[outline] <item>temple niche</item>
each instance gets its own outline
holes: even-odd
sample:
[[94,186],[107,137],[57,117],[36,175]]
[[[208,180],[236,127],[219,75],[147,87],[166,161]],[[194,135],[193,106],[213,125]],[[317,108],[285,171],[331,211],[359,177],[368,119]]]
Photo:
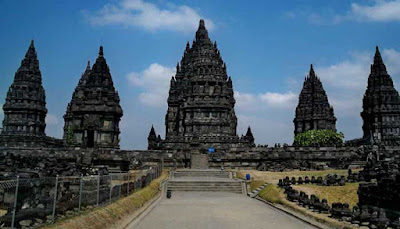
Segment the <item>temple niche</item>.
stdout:
[[332,106],[330,106],[327,95],[319,78],[315,73],[312,65],[311,64],[309,75],[305,79],[302,90],[299,97],[299,102],[297,106],[296,111],[294,122],[294,135],[310,130],[324,130],[324,129],[336,131],[336,119],[334,115],[334,110]]
[[110,71],[103,54],[103,47],[100,46],[99,56],[91,69],[89,63],[73,93],[71,102],[68,104],[66,113],[64,117],[65,122],[63,139],[65,143],[70,146],[74,146],[92,148],[119,148],[119,133],[120,135],[119,124],[120,120],[123,114],[118,93],[114,87]]
[[[200,20],[199,26],[191,47],[188,41],[181,61],[176,65],[176,76],[171,78],[168,102],[168,109],[165,118],[166,135],[163,145],[164,149],[205,149],[210,148],[227,149],[231,147],[250,146],[254,146],[254,138],[251,136],[238,138],[236,131],[237,127],[237,118],[234,109],[235,101],[232,80],[227,74],[226,65],[222,59],[216,43],[211,41],[205,26],[204,20]],[[156,138],[152,136],[153,141],[149,141],[149,150],[154,145]]]
[[363,100],[363,111],[360,113],[363,120],[363,138],[366,143],[372,144],[374,143],[388,145],[396,145],[400,144],[400,98],[398,92],[394,87],[392,78],[387,72],[386,67],[383,61],[380,53],[378,47],[376,47],[376,51],[368,80],[368,85]]

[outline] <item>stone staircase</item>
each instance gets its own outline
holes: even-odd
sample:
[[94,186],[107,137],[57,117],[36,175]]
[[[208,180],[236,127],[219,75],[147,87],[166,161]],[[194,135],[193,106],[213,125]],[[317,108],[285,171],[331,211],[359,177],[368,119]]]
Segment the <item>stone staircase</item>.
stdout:
[[169,181],[167,185],[167,189],[173,191],[183,191],[188,192],[186,191],[208,192],[228,192],[242,194],[243,192],[242,188],[242,184],[239,182],[233,180],[231,181]]
[[194,169],[208,169],[208,155],[206,154],[194,153],[192,154],[191,155],[191,168]]
[[198,177],[219,178],[224,178],[229,179],[230,177],[230,173],[229,171],[217,170],[194,170],[190,169],[192,170],[179,170],[172,173],[172,177],[175,178]]
[[243,182],[238,180],[230,179],[231,175],[229,171],[213,170],[179,170],[171,173],[171,178],[167,184],[167,190],[176,191],[189,192],[187,191],[200,192],[226,192],[242,194],[245,192]]

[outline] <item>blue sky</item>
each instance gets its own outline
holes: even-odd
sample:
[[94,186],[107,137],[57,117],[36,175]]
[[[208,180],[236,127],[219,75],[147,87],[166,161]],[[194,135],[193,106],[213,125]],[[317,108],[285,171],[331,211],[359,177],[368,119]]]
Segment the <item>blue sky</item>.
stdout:
[[304,0],[282,1],[253,1],[249,2],[216,0],[188,1],[106,0],[98,1],[14,1],[0,0],[0,25],[2,32],[0,38],[0,103],[4,103],[6,93],[32,38],[35,40],[47,98],[48,115],[46,133],[51,136],[62,138],[63,117],[67,104],[88,60],[93,62],[97,56],[99,46],[104,45],[104,52],[112,74],[115,85],[120,94],[124,114],[121,124],[121,147],[125,149],[144,149],[147,145],[147,135],[153,123],[157,132],[164,136],[164,120],[169,79],[174,73],[174,67],[181,58],[187,41],[192,41],[200,18],[205,18],[211,39],[216,40],[234,84],[239,134],[244,133],[248,125],[252,126],[257,144],[291,143],[293,138],[293,125],[294,111],[304,78],[312,63],[325,88],[338,120],[337,128],[345,134],[346,139],[360,137],[362,121],[359,114],[375,47],[379,45],[389,72],[393,78],[397,89],[400,78],[400,44],[398,38],[400,34],[400,1],[356,1],[338,0],[334,1]]

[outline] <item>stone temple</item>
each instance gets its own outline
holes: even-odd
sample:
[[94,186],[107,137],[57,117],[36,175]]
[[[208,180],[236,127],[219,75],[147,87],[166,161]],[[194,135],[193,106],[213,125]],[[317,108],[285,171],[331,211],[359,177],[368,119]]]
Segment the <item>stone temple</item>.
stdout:
[[72,96],[72,101],[68,104],[66,113],[64,117],[65,122],[63,139],[66,145],[93,148],[119,148],[119,123],[123,113],[120,103],[120,99],[118,93],[115,89],[110,71],[103,54],[103,47],[100,46],[99,55],[91,70],[89,63],[78,84]]
[[[162,144],[165,149],[206,149],[210,148],[221,149],[227,149],[231,147],[254,146],[254,139],[249,128],[248,136],[238,137],[236,132],[237,126],[237,119],[234,109],[235,101],[232,80],[227,74],[227,70],[226,65],[222,59],[216,43],[211,41],[203,20],[201,20],[193,42],[191,46],[187,43],[181,62],[177,64],[175,77],[171,78],[168,102],[168,110],[165,118],[166,136]],[[149,140],[149,148],[156,144]]]
[[368,79],[368,85],[363,100],[363,111],[360,113],[363,120],[363,139],[368,143],[375,143],[389,145],[400,144],[400,98],[398,93],[393,84],[393,80],[387,72],[386,67],[383,61],[380,52],[377,46],[373,64],[371,66],[371,72]]
[[316,75],[313,69],[312,64],[311,66],[309,74],[305,79],[302,90],[299,97],[299,101],[298,105],[296,109],[294,123],[295,128],[294,133],[296,135],[303,132],[310,130],[319,130],[326,129],[336,131],[336,119],[334,115],[334,110],[332,106],[330,106],[326,93],[320,80]]
[[39,67],[39,63],[33,40],[32,40],[24,59],[21,61],[21,65],[15,74],[14,81],[7,92],[6,101],[3,107],[4,114],[3,127],[0,140],[0,145],[7,146],[49,146],[60,145],[63,143],[58,140],[45,136],[45,120],[47,112],[45,91],[42,85],[42,76]]

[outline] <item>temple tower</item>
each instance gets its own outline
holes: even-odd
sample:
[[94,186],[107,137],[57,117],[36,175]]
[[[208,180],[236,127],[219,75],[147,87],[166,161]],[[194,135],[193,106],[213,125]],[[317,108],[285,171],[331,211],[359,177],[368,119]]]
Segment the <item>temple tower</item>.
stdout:
[[71,102],[68,104],[66,113],[64,116],[65,123],[64,130],[64,141],[67,145],[91,148],[119,148],[119,123],[123,113],[120,103],[118,92],[115,90],[109,68],[104,57],[102,45],[95,63],[91,69],[89,63],[73,93]]
[[168,148],[220,148],[229,147],[230,144],[237,144],[242,143],[236,133],[237,124],[237,120],[234,109],[235,102],[232,82],[231,78],[227,75],[226,65],[222,59],[216,43],[211,41],[208,35],[208,31],[205,27],[204,20],[200,20],[199,26],[191,47],[188,41],[182,58],[176,67],[176,76],[171,78],[168,102],[168,110],[165,118],[166,132],[165,146]]
[[152,125],[148,138],[148,150],[157,150],[162,149],[162,140],[160,135],[157,136],[155,130],[153,126]]
[[368,85],[363,100],[363,111],[360,113],[363,120],[363,138],[369,143],[380,143],[389,145],[394,144],[400,144],[400,98],[398,93],[393,84],[393,80],[387,72],[386,67],[383,61],[380,52],[377,46],[373,64],[371,66],[371,72],[368,79]]
[[336,131],[336,119],[334,115],[334,110],[332,106],[330,106],[326,93],[320,80],[316,75],[313,69],[312,64],[311,66],[309,74],[305,79],[302,90],[299,97],[299,102],[297,106],[296,111],[294,122],[295,129],[294,132],[295,136],[300,133],[310,130],[318,130],[325,129],[332,130]]
[[4,115],[2,135],[20,135],[41,136],[45,136],[45,118],[47,113],[45,91],[42,85],[42,78],[36,51],[34,45],[34,41],[32,40],[24,59],[21,61],[21,65],[15,74],[14,80],[7,93],[5,105],[3,105]]

